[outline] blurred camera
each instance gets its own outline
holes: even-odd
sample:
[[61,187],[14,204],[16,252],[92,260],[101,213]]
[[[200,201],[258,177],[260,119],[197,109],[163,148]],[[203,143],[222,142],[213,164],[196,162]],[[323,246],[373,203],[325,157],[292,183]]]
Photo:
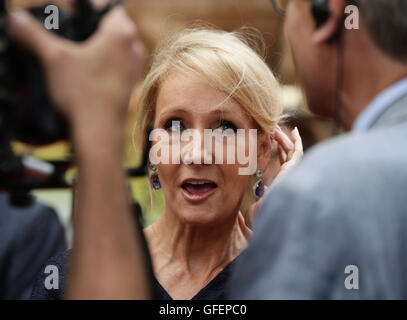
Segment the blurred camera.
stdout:
[[[69,139],[69,132],[67,122],[56,110],[53,106],[48,93],[44,73],[39,61],[32,53],[28,52],[18,45],[9,35],[6,25],[7,9],[5,0],[0,0],[0,189],[16,194],[24,194],[28,190],[40,187],[66,187],[62,179],[63,172],[66,168],[66,163],[59,167],[51,166],[35,161],[14,155],[11,146],[11,142],[16,140],[35,145],[45,145],[61,140]],[[111,1],[103,10],[95,10],[89,0],[76,1],[75,9],[71,12],[66,12],[56,6],[58,14],[58,27],[50,31],[64,38],[74,41],[83,41],[90,37],[96,30],[101,19],[112,7],[120,3],[122,1]],[[45,26],[49,15],[50,4],[43,7],[30,9],[29,12]]]

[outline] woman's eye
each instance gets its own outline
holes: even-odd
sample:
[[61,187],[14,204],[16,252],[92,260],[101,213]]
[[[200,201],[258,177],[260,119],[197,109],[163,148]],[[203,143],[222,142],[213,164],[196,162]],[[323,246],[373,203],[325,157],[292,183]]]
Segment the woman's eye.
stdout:
[[222,132],[227,130],[230,129],[234,131],[232,132],[236,132],[237,130],[236,126],[231,122],[229,121],[222,120],[220,123],[219,127],[222,131]]
[[174,132],[179,132],[185,130],[185,127],[180,120],[176,119],[172,119],[172,120],[167,121],[165,125],[165,129]]

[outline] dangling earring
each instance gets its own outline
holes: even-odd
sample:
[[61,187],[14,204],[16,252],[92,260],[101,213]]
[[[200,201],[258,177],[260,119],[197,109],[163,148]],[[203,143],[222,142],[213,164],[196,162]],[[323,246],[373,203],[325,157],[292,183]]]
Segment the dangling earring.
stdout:
[[154,190],[158,190],[161,189],[161,184],[158,176],[157,169],[155,166],[156,165],[150,165],[150,167],[153,172],[153,173],[150,177],[150,181],[152,186]]
[[253,192],[256,199],[257,200],[261,198],[264,194],[265,189],[264,184],[263,178],[264,176],[264,170],[262,169],[258,169],[256,172],[256,177],[260,179],[253,185]]

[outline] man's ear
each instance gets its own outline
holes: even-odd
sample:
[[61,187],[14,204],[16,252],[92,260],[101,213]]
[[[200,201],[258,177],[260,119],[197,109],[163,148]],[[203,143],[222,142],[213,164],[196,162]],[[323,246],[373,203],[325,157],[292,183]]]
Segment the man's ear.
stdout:
[[327,20],[320,27],[316,29],[313,35],[313,42],[318,45],[324,44],[328,42],[334,38],[340,30],[337,28],[342,28],[341,23],[342,23],[345,9],[345,4],[346,6],[345,0],[327,0],[330,10],[330,14]]

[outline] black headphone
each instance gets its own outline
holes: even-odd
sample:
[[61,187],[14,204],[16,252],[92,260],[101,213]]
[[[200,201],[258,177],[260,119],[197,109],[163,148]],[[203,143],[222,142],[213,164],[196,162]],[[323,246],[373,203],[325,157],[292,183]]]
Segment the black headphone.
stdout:
[[[317,29],[319,28],[327,21],[331,14],[331,10],[329,4],[329,0],[312,0],[311,3],[312,3],[311,10],[315,21],[315,25]],[[342,37],[341,36],[342,32],[341,23],[338,23],[337,29],[335,34],[331,39],[331,41],[337,40]]]
[[312,14],[314,18],[316,26],[317,29],[323,25],[328,19],[331,14],[331,10],[330,9],[328,0],[312,0]]

